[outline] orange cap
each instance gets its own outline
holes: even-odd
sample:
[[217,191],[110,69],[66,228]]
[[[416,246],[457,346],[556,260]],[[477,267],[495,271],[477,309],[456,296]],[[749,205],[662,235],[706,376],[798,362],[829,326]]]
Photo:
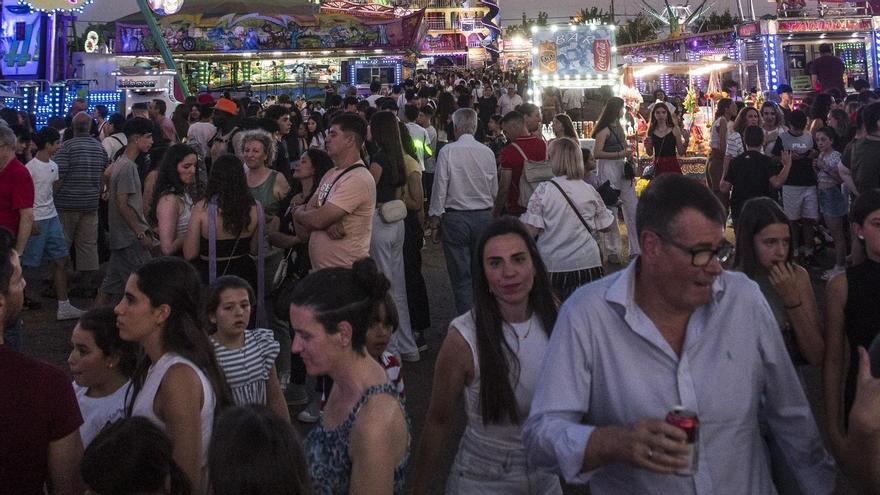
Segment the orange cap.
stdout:
[[229,99],[221,97],[222,98],[218,99],[214,107],[214,111],[218,110],[226,112],[234,116],[238,116],[239,108],[236,103]]

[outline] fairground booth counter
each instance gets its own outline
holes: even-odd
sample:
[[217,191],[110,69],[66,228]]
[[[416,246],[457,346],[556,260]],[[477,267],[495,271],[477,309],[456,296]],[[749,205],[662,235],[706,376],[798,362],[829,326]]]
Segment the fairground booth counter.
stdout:
[[[422,11],[413,12],[376,4],[358,4],[340,0],[324,1],[318,13],[290,13],[298,11],[288,3],[278,0],[263,0],[246,5],[250,13],[242,13],[240,2],[209,2],[205,0],[189,0],[179,12],[158,18],[158,29],[188,92],[246,91],[258,96],[284,93],[309,96],[322,95],[324,87],[330,83],[346,86],[354,85],[367,92],[370,83],[376,79],[384,84],[398,84],[415,69],[415,51],[423,32]],[[116,22],[115,56],[117,60],[152,60],[155,65],[161,55],[165,66],[167,57],[160,53],[163,48],[152,36],[150,27],[136,16]]]
[[826,12],[824,17],[799,17],[758,20],[737,26],[737,37],[744,60],[757,62],[769,90],[774,90],[781,84],[791,84],[798,99],[812,90],[809,68],[812,61],[819,56],[820,44],[831,44],[834,54],[843,61],[846,71],[845,75],[847,87],[850,91],[855,80],[865,80],[874,88],[878,82],[878,50],[880,43],[880,17],[865,15],[861,7],[862,15],[850,12],[835,16],[833,12]]
[[[575,25],[532,27],[531,47],[532,59],[530,86],[527,92],[529,101],[540,107],[544,98],[550,93],[557,94],[562,91],[573,89],[582,92],[589,89],[605,88],[613,94],[619,94],[619,72],[617,62],[614,25],[588,24],[590,25]],[[593,143],[591,136],[594,122],[582,122],[578,121],[574,123],[583,147],[592,149]],[[550,126],[545,126],[544,131],[545,137],[554,137]]]

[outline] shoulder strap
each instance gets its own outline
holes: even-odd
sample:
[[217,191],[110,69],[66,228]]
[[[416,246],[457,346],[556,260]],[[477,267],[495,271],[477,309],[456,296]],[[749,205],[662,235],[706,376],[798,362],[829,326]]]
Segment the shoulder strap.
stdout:
[[[362,162],[358,162],[348,167],[335,178],[334,179],[327,190],[327,195],[329,198],[329,195],[336,183],[344,176],[348,173],[357,168],[362,167],[367,168]],[[326,197],[325,200],[326,203]]]
[[257,230],[258,242],[258,254],[256,263],[258,280],[257,283],[257,307],[256,322],[258,326],[266,326],[268,323],[265,306],[265,268],[264,264],[265,260],[265,241],[264,237],[265,225],[264,211],[260,202],[255,200],[258,226]]
[[587,232],[592,236],[592,231],[583,217],[576,206],[570,198],[556,181],[552,179],[548,181],[555,186],[566,200],[570,206],[574,211],[581,222],[587,230]]
[[212,199],[208,204],[208,232],[209,258],[208,262],[209,266],[209,283],[213,283],[217,276],[216,257],[216,217],[217,207],[216,202]]
[[522,157],[523,157],[524,161],[530,161],[529,159],[521,148],[518,144],[512,141],[511,140],[511,145],[518,150]]

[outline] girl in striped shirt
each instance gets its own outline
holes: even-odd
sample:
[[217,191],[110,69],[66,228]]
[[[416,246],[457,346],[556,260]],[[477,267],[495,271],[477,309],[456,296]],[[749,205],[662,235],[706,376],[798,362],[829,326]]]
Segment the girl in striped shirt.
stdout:
[[219,278],[210,286],[206,309],[214,351],[228,383],[236,406],[254,403],[266,405],[284,419],[289,421],[289,413],[280,386],[274,362],[280,351],[279,343],[274,339],[272,329],[247,329],[254,301],[254,292],[248,282],[238,276],[226,275]]
[[388,381],[394,385],[402,402],[405,398],[404,385],[401,374],[401,363],[399,357],[386,350],[392,335],[399,326],[399,314],[389,291],[382,302],[375,305],[373,316],[373,322],[366,333],[366,348],[371,357],[381,364],[385,370]]

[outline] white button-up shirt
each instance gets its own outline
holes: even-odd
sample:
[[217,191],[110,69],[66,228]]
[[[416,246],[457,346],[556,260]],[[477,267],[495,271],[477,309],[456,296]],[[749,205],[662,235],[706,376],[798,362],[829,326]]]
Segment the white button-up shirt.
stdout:
[[447,208],[462,211],[490,209],[493,205],[498,189],[498,180],[495,156],[491,149],[475,140],[472,134],[464,134],[455,141],[444,146],[440,151],[436,164],[429,216],[441,216]]
[[[781,449],[804,494],[830,494],[834,490],[836,473],[833,461],[823,447],[812,413],[770,308],[756,284],[740,273],[724,272],[714,281],[712,301],[696,309],[689,320],[680,358],[634,301],[636,266],[634,261],[627,269],[579,289],[565,302],[551,337],[529,417],[524,425],[523,440],[531,462],[537,467],[556,468],[571,482],[589,482],[594,494],[775,495],[766,445],[759,425],[766,425]],[[700,421],[698,472],[693,476],[661,475],[623,463],[611,463],[581,474],[587,442],[596,427],[631,424],[645,417],[661,419],[677,403],[697,413]]]

